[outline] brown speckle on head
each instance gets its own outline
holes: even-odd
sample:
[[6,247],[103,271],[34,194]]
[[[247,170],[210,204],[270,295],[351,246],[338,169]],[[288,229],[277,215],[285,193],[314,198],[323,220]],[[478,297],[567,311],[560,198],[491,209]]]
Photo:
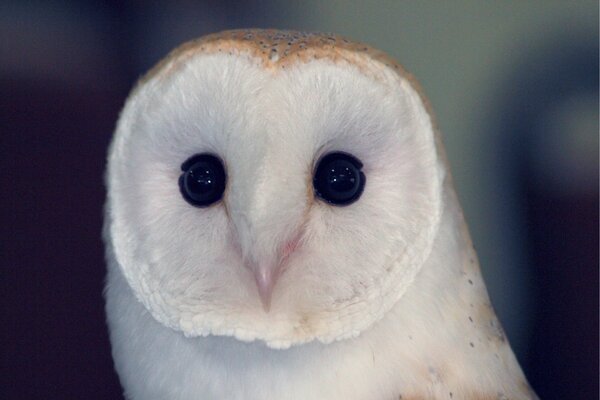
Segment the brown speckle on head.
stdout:
[[[426,109],[433,118],[429,102],[422,93],[420,86],[412,76],[398,63],[386,54],[363,43],[355,42],[330,33],[314,33],[284,30],[266,29],[246,29],[225,31],[205,36],[181,45],[152,69],[140,80],[140,84],[154,77],[167,75],[175,71],[190,57],[198,53],[230,52],[234,54],[246,54],[258,58],[266,69],[276,70],[290,65],[315,59],[330,59],[334,61],[343,60],[362,69],[368,60],[376,61],[407,80],[420,95]],[[263,51],[270,47],[271,51]]]

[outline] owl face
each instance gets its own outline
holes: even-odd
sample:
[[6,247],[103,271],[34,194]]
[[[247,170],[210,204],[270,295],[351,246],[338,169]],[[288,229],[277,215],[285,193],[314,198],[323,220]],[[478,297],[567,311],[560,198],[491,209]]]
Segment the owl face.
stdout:
[[[323,42],[320,36],[304,37],[304,47],[295,41],[286,52],[276,45],[273,31],[230,32],[186,46],[162,64],[132,93],[120,118],[109,156],[107,226],[113,256],[136,296],[158,321],[189,336],[228,335],[243,340],[261,340],[271,347],[285,347],[314,340],[326,342],[356,336],[384,315],[401,297],[428,256],[439,224],[442,174],[432,124],[419,95],[406,78],[369,52],[360,52],[339,39]],[[275,32],[288,44],[299,33]]]

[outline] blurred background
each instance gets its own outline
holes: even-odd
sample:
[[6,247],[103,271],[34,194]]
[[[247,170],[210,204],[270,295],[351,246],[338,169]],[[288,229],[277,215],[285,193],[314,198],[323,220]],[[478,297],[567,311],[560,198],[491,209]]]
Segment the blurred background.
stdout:
[[139,76],[179,43],[211,32],[241,27],[266,27],[335,32],[388,51],[419,79],[434,108],[446,144],[457,187],[492,300],[530,383],[542,399],[598,399],[598,136],[598,1],[315,1],[171,1],[4,1],[0,2],[0,191],[1,239],[0,299],[2,307],[0,389],[1,399],[122,399],[118,379],[113,370],[103,309],[102,289],[105,269],[100,235],[104,197],[103,174],[107,146],[125,97]]

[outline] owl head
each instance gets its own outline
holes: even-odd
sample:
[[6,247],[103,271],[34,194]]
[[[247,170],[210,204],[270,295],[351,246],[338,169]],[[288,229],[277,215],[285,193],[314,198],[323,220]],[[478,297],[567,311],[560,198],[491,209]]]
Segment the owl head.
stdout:
[[109,154],[106,229],[112,259],[139,300],[157,321],[188,336],[225,335],[246,341],[261,340],[271,347],[282,348],[315,340],[327,342],[356,336],[380,319],[403,295],[430,254],[439,225],[444,168],[430,113],[411,78],[392,59],[367,46],[332,35],[285,31],[244,30],[223,32],[183,45],[146,75],[131,94],[120,117]]

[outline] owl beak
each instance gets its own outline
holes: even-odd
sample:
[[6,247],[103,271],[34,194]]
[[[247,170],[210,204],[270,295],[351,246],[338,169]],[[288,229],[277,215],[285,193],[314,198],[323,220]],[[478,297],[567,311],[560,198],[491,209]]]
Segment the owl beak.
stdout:
[[300,235],[296,235],[294,239],[286,243],[281,250],[275,263],[264,262],[262,263],[254,263],[252,269],[264,311],[268,313],[271,308],[271,302],[273,289],[281,273],[285,268],[285,265],[290,255],[298,246]]
[[254,270],[254,274],[259,294],[262,304],[264,311],[268,313],[271,307],[271,301],[273,289],[277,278],[277,271],[272,268],[268,266],[265,267],[261,266]]

